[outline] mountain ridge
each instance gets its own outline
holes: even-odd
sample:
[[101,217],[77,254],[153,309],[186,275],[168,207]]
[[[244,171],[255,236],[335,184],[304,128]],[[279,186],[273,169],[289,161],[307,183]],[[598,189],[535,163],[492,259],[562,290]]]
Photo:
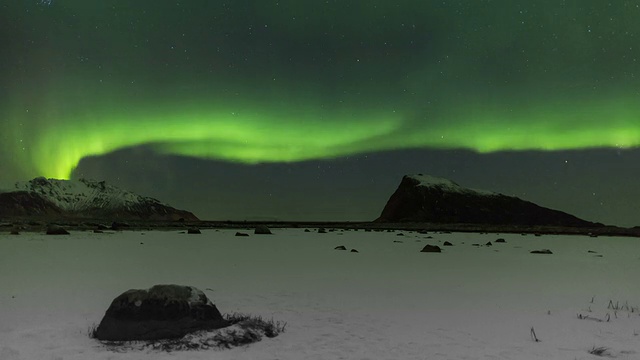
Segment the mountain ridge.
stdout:
[[146,220],[173,221],[182,219],[192,221],[198,221],[197,217],[191,212],[174,208],[153,198],[143,196],[109,185],[104,181],[98,181],[86,179],[68,180],[48,179],[41,176],[28,181],[16,182],[13,188],[4,190],[0,194],[0,217],[43,217],[90,218],[99,219],[110,218],[120,220]]
[[531,202],[516,197],[488,191],[465,188],[450,180],[422,174],[404,176],[396,191],[392,194],[376,222],[422,222],[452,224],[478,224],[534,226],[600,227],[604,224],[587,221],[561,211],[543,207]]

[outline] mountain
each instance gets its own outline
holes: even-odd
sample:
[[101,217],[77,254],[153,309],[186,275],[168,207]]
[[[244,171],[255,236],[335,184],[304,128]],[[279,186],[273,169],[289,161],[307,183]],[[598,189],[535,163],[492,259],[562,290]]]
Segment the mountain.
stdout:
[[40,217],[56,217],[63,216],[63,211],[53,203],[40,195],[24,191],[12,191],[8,192],[0,193],[0,218],[11,217],[27,217],[31,216]]
[[492,192],[465,188],[450,180],[419,174],[417,175],[405,175],[397,189],[387,202],[377,222],[413,222],[459,224],[517,225],[528,226],[596,227],[603,224],[592,223],[563,212],[542,207],[530,202],[514,197]]
[[153,198],[141,196],[131,192],[108,185],[103,181],[96,181],[84,179],[76,180],[61,180],[40,177],[24,182],[17,182],[14,187],[0,194],[0,218],[23,217],[55,217],[118,220],[132,220],[175,221],[181,219],[189,221],[198,221],[197,217],[190,212],[176,209]]

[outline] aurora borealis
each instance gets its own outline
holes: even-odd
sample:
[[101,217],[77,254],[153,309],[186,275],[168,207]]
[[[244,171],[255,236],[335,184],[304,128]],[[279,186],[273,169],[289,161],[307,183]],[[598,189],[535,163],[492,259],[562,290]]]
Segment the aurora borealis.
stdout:
[[[272,164],[277,167],[385,152],[423,151],[469,151],[489,155],[499,152],[539,152],[546,154],[603,149],[630,151],[640,146],[640,1],[554,0],[398,1],[269,1],[247,0],[228,1],[192,0],[185,1],[57,0],[47,4],[34,0],[0,0],[0,144],[1,183],[39,176],[70,178],[83,159],[114,159],[114,154],[143,148],[160,157],[174,156],[199,159],[199,166],[229,162],[241,165]],[[428,171],[429,165],[416,165],[416,172]]]

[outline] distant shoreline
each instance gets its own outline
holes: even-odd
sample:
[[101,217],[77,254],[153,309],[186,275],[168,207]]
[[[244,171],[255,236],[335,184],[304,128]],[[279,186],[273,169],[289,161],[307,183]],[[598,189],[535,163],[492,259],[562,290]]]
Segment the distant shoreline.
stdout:
[[[568,235],[640,237],[640,227],[626,228],[614,226],[586,227],[530,226],[522,225],[465,224],[419,223],[391,223],[369,222],[329,221],[181,221],[166,221],[116,220],[119,225],[117,229],[122,231],[165,230],[181,230],[196,227],[200,229],[252,229],[259,225],[265,225],[271,228],[307,228],[311,230],[322,228],[329,230],[366,231],[388,231],[392,230],[407,231],[438,232],[498,233],[518,233],[526,235]],[[56,224],[62,226],[71,231],[92,231],[100,226],[110,228],[113,222],[99,219],[62,219],[38,220],[24,219],[0,219],[0,233],[7,232],[14,228],[27,232],[43,232],[49,224]]]

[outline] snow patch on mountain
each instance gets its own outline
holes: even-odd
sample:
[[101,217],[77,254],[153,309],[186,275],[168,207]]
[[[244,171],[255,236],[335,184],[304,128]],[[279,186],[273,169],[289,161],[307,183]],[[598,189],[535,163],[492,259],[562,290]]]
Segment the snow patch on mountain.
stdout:
[[466,194],[480,195],[487,196],[500,196],[501,194],[490,191],[466,188],[461,186],[455,182],[451,180],[437,177],[429,175],[417,174],[412,175],[406,175],[410,178],[415,180],[419,182],[418,186],[421,186],[435,188],[439,190],[444,192]]
[[43,177],[39,177],[32,180],[15,183],[15,188],[10,191],[25,191],[39,194],[55,204],[63,210],[77,212],[86,210],[103,209],[101,210],[120,209],[132,209],[141,204],[146,203],[155,203],[159,205],[166,205],[155,199],[141,196],[131,192],[108,185],[103,181],[97,181],[85,179],[73,180],[69,180],[47,179]]

